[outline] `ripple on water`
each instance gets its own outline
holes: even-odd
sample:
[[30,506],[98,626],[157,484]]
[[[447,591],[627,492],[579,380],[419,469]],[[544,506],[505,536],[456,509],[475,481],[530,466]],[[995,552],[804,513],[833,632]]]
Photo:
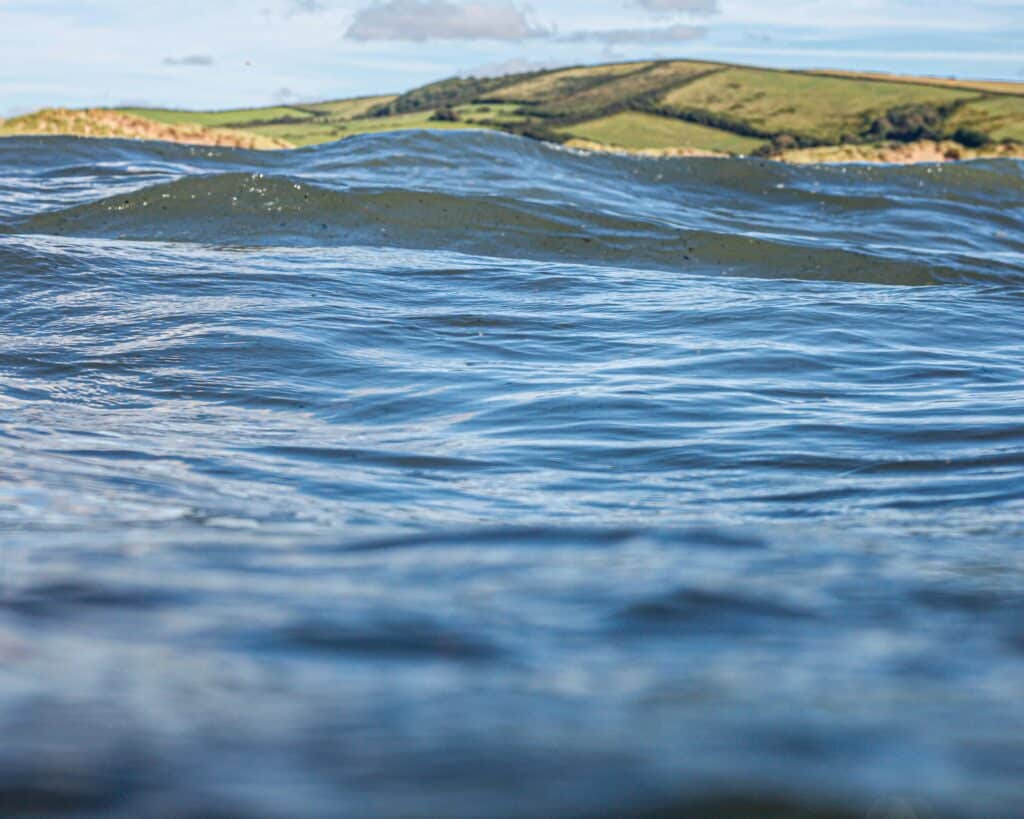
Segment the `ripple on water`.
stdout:
[[920,816],[1016,819],[1021,813],[1024,532],[1024,331],[1020,316],[1024,261],[1024,163],[1000,161],[917,167],[793,167],[751,160],[658,160],[586,156],[500,135],[402,133],[277,154],[124,142],[57,139],[0,139],[0,767],[0,814],[133,816],[582,816],[805,817]]

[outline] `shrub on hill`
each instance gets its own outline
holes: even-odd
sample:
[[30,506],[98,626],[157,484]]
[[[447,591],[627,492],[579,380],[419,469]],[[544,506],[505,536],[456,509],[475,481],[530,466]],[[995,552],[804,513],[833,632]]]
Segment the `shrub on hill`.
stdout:
[[540,123],[533,120],[522,123],[509,124],[503,127],[506,132],[536,140],[560,144],[568,141],[569,137],[556,131],[545,123]]
[[521,79],[530,78],[540,71],[531,73],[492,78],[453,78],[430,84],[401,95],[391,102],[371,109],[368,116],[381,117],[418,112],[445,107],[453,107],[474,102],[500,87]]
[[430,121],[445,122],[459,122],[461,118],[455,110],[449,106],[445,106],[437,109],[430,117]]
[[767,143],[755,151],[753,155],[761,157],[774,156],[785,151],[790,151],[803,148],[820,147],[815,144],[806,144],[806,141],[799,137],[788,134],[777,134],[771,137],[771,141]]
[[947,106],[940,107],[932,104],[913,104],[900,106],[890,109],[884,114],[874,119],[862,132],[861,136],[871,141],[891,141],[910,142],[922,140],[939,140],[943,138],[946,119],[953,109]]
[[970,148],[980,148],[989,144],[991,140],[987,134],[971,128],[961,127],[954,132],[953,139],[965,147]]

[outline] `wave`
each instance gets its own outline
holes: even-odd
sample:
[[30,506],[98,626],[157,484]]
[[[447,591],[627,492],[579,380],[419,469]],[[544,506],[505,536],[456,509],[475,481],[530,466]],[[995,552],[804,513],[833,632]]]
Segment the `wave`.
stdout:
[[[331,145],[279,154],[117,143],[100,166],[88,158],[103,147],[70,141],[70,154],[59,161],[36,145],[27,153],[33,170],[33,212],[11,212],[0,230],[15,233],[200,244],[224,247],[351,246],[447,250],[472,255],[690,273],[901,285],[1018,281],[1024,268],[1024,163],[1002,160],[924,167],[792,167],[764,161],[708,159],[649,159],[614,156],[586,156],[498,134],[412,132],[351,139]],[[61,187],[63,198],[46,200],[47,187]],[[67,202],[69,188],[81,196]],[[82,178],[81,191],[68,183]]]
[[1007,161],[924,167],[791,167],[768,162],[587,156],[501,135],[407,133],[276,154],[111,141],[0,140],[0,535],[0,658],[11,682],[0,691],[0,801],[11,813],[130,816],[806,816],[929,815],[1007,819],[1020,817],[1020,671],[1024,650],[1024,324],[1021,317],[1024,164]]

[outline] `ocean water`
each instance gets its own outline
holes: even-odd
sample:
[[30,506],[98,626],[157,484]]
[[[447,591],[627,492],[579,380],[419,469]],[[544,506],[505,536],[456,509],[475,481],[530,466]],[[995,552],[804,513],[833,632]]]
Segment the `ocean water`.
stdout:
[[246,817],[965,817],[1017,819],[1024,814],[1024,164],[1006,161],[908,167],[791,167],[759,161],[586,156],[498,134],[406,132],[281,153],[56,138],[0,140],[0,813],[5,816]]

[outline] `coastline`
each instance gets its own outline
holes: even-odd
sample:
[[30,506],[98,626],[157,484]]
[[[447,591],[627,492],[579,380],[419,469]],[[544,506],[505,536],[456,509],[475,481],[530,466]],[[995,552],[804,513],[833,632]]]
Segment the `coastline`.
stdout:
[[852,72],[804,71],[678,59],[579,65],[485,77],[449,77],[401,93],[212,110],[150,107],[84,108],[51,107],[0,121],[0,136],[53,135],[151,140],[193,145],[278,150],[331,143],[353,136],[414,130],[478,129],[517,135],[579,151],[655,157],[748,157],[794,164],[849,163],[912,164],[995,158],[1024,159],[1024,83]]
[[[816,164],[900,164],[907,165],[1003,158],[1024,160],[1024,144],[1001,144],[979,149],[967,148],[953,141],[918,140],[913,142],[891,142],[856,145],[852,144],[788,150],[758,158],[793,165]],[[562,147],[586,153],[604,153],[652,158],[680,158],[695,157],[718,158],[747,158],[724,153],[689,148],[645,149],[629,149],[582,140],[571,140]]]
[[[132,139],[143,141],[160,141],[186,145],[237,148],[251,150],[292,150],[300,147],[285,140],[230,128],[219,128],[187,123],[168,124],[109,109],[44,109],[36,113],[0,121],[0,138],[35,136],[68,136],[82,138]],[[760,157],[766,160],[792,164],[899,164],[906,165],[1003,158],[1024,160],[1024,145],[1017,143],[1000,143],[977,148],[968,148],[954,141],[922,139],[908,142],[895,141],[788,149]],[[653,158],[744,158],[740,155],[685,146],[662,148],[629,148],[582,139],[571,139],[561,144],[564,148],[585,153],[602,153]]]

